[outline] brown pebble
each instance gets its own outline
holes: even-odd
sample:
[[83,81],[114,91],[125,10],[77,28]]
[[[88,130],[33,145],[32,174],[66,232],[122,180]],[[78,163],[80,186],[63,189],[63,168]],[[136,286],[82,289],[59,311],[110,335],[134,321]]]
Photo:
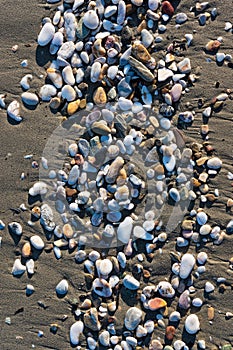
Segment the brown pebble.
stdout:
[[215,202],[213,201],[217,200],[218,196],[217,198],[214,194],[208,193],[210,194],[206,194],[206,197],[209,202]]
[[151,277],[151,273],[147,270],[143,270],[143,277],[147,279]]
[[167,305],[167,303],[164,299],[156,297],[156,298],[151,299],[148,301],[148,305],[149,309],[153,311],[161,309],[166,307]]
[[212,307],[208,307],[207,313],[208,317],[208,320],[211,321],[215,318],[214,317],[215,309]]
[[210,40],[206,45],[206,47],[205,47],[207,51],[213,52],[217,51],[221,44],[218,40]]
[[23,245],[22,250],[22,256],[25,258],[29,257],[31,254],[31,246],[29,242],[27,242]]
[[167,326],[166,328],[166,332],[165,334],[167,339],[169,340],[173,340],[176,330],[174,326]]
[[41,212],[40,207],[36,206],[34,207],[33,207],[31,212],[32,214],[35,218],[39,218],[41,214]]
[[93,95],[93,100],[96,105],[100,107],[102,107],[106,104],[107,100],[107,96],[103,87],[98,87],[95,91]]
[[144,29],[147,29],[147,24],[145,20],[142,20],[137,28],[137,32],[140,33],[142,33],[140,32]]
[[163,1],[162,4],[162,12],[163,14],[167,14],[170,18],[174,13],[174,9],[172,5],[169,1]]
[[79,108],[80,103],[80,99],[78,99],[78,100],[70,102],[67,107],[67,112],[69,115],[73,115]]
[[77,194],[77,190],[75,189],[70,188],[66,188],[66,196],[69,197],[75,196]]
[[73,237],[74,232],[70,224],[65,224],[63,227],[63,233],[65,237],[69,239]]
[[144,63],[148,63],[150,61],[151,57],[147,49],[141,44],[134,44],[132,47],[132,55],[139,60]]
[[199,187],[201,184],[200,180],[199,182],[198,179],[194,178],[192,178],[192,179],[192,185],[195,187]]
[[83,165],[84,163],[84,159],[82,155],[80,154],[76,154],[74,158],[76,166],[77,165]]
[[203,157],[199,158],[197,161],[196,159],[196,163],[199,167],[200,166],[206,163],[206,161],[210,158],[206,157]]

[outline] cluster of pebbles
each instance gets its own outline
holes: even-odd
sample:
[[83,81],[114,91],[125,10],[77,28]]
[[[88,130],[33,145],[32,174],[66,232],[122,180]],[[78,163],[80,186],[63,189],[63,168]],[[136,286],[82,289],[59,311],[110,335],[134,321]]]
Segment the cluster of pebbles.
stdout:
[[[53,251],[56,258],[61,260],[64,249],[73,255],[75,262],[83,268],[87,289],[86,297],[73,305],[74,322],[69,331],[71,344],[77,348],[126,350],[148,348],[152,350],[163,349],[168,350],[189,349],[193,344],[192,337],[200,331],[201,325],[198,315],[209,294],[214,292],[217,286],[225,286],[226,279],[219,277],[215,282],[206,281],[202,296],[196,293],[195,280],[205,273],[208,256],[204,251],[194,254],[187,251],[190,246],[199,247],[211,242],[215,245],[221,244],[225,237],[233,233],[233,219],[225,228],[209,223],[208,207],[218,199],[219,191],[209,187],[209,181],[220,173],[222,162],[209,140],[208,120],[230,96],[231,91],[219,94],[203,110],[203,124],[199,128],[204,142],[186,142],[184,135],[179,129],[190,127],[195,117],[195,111],[179,111],[179,101],[193,86],[197,78],[191,71],[191,60],[184,56],[184,50],[192,44],[193,34],[186,34],[182,40],[172,43],[165,49],[163,58],[157,59],[157,44],[161,45],[167,24],[175,12],[172,2],[155,0],[119,0],[105,1],[64,0],[53,12],[51,18],[44,18],[38,37],[38,46],[47,48],[52,58],[50,66],[46,69],[46,82],[37,93],[30,91],[31,73],[24,76],[20,83],[23,91],[21,98],[25,106],[35,107],[41,102],[48,102],[50,107],[68,117],[75,116],[76,137],[66,148],[66,160],[56,166],[50,164],[50,159],[42,158],[41,177],[29,190],[29,196],[37,201],[38,195],[45,200],[30,208],[31,217],[28,223],[32,227],[39,222],[50,242],[45,242],[45,234],[35,234],[26,242],[20,243],[24,228],[17,222],[9,222],[8,227],[10,234],[18,237],[22,255],[15,260],[12,270],[12,276],[20,276],[26,272],[30,277],[34,275],[38,256],[45,250],[49,253]],[[161,252],[170,239],[174,239],[174,250],[171,254],[171,276],[156,283],[150,282],[151,272],[143,267],[144,260],[153,261],[156,251]],[[117,324],[117,314],[119,306],[119,296],[122,290],[129,291],[135,300],[135,306],[127,308],[122,326]],[[218,15],[215,8],[207,12],[209,2],[198,3],[189,10],[195,13],[201,26]],[[8,116],[18,122],[22,120],[19,101],[14,100],[6,108],[5,95],[0,94],[0,106],[7,109]],[[206,43],[206,53],[215,52],[217,63],[230,62],[230,55],[220,55],[221,37]],[[70,287],[67,279],[62,279],[56,286],[57,297],[66,297]],[[187,344],[176,336],[181,321],[191,341]],[[175,18],[176,26],[180,26],[188,20],[186,13],[176,13]],[[169,221],[165,223],[160,217],[165,205],[169,207]],[[195,343],[199,349],[207,348],[204,340],[198,338]],[[208,307],[208,320],[212,322],[214,315],[214,307]],[[176,239],[171,237],[180,220],[180,231]],[[26,295],[31,295],[34,291],[33,285],[27,284]],[[158,328],[164,331],[164,341],[155,334]],[[59,332],[58,325],[51,326],[51,333]],[[116,254],[109,254],[108,247],[116,247]],[[233,202],[230,198],[227,203],[228,209],[233,207]],[[48,0],[48,4],[56,4],[57,0]],[[228,22],[224,30],[232,30]],[[5,225],[1,220],[0,228],[5,230]],[[136,262],[130,263],[130,259],[136,256]],[[184,246],[187,252],[181,253]]]

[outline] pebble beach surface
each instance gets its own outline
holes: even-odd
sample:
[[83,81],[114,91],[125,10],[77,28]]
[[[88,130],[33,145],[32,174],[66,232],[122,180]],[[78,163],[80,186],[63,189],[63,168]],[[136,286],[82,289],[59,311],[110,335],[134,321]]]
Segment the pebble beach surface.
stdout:
[[[218,2],[166,1],[109,1],[85,2],[81,0],[58,2],[23,1],[18,4],[9,0],[0,13],[1,33],[0,102],[1,144],[0,221],[1,324],[0,329],[1,349],[116,349],[232,349],[233,340],[232,329],[233,312],[232,307],[233,267],[232,238],[233,231],[232,210],[233,205],[232,122],[233,97],[232,76],[232,35],[231,1]],[[64,160],[51,167],[51,159],[43,157],[57,127],[77,112],[81,113],[76,131],[88,131],[83,137],[69,138]],[[156,208],[161,208],[167,201],[169,210],[164,210],[158,219],[153,211],[154,207],[146,208],[145,200],[151,179],[155,180]],[[182,206],[186,209],[175,226],[171,208]],[[65,205],[83,217],[77,221],[65,213]],[[98,189],[94,194],[93,177]],[[93,225],[93,237],[88,236]]]

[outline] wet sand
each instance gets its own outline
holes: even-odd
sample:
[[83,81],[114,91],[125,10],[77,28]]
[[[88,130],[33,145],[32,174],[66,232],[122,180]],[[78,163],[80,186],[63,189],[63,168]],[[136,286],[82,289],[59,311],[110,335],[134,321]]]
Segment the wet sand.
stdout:
[[[62,260],[57,261],[52,253],[43,252],[35,264],[36,272],[30,280],[26,273],[20,278],[15,278],[10,274],[14,260],[19,254],[23,243],[33,234],[42,232],[39,224],[32,228],[26,224],[30,217],[29,212],[16,211],[22,202],[27,205],[28,190],[38,178],[38,169],[32,169],[30,161],[35,160],[39,162],[47,139],[61,120],[61,116],[52,114],[45,102],[32,111],[22,107],[23,121],[18,125],[11,125],[4,110],[0,110],[1,141],[0,208],[0,218],[6,225],[13,220],[23,224],[23,233],[20,243],[16,246],[6,227],[0,234],[3,238],[0,250],[0,293],[1,297],[0,308],[0,338],[2,350],[24,350],[32,348],[32,343],[38,349],[70,350],[69,337],[69,327],[75,321],[71,311],[70,301],[75,298],[79,300],[80,296],[86,294],[83,266],[75,264],[74,255],[64,251]],[[233,69],[225,65],[219,68],[214,61],[207,63],[203,49],[209,40],[222,36],[224,40],[220,51],[233,55],[232,34],[224,31],[225,21],[231,21],[232,1],[210,1],[211,8],[216,6],[219,14],[214,22],[210,20],[205,27],[201,27],[189,11],[192,1],[185,0],[180,2],[176,11],[188,13],[189,20],[180,29],[174,30],[174,19],[171,20],[162,45],[164,47],[174,39],[181,39],[185,33],[191,33],[195,29],[193,44],[185,54],[191,60],[192,70],[199,78],[180,103],[180,110],[185,112],[188,101],[196,112],[194,123],[184,134],[201,142],[199,128],[202,123],[202,110],[197,107],[200,98],[207,103],[215,96],[226,89],[233,89]],[[49,6],[43,2],[34,0],[23,0],[19,2],[9,0],[2,5],[0,13],[0,45],[1,49],[0,84],[0,93],[7,93],[7,103],[15,98],[20,101],[21,90],[19,80],[27,73],[33,74],[32,91],[43,85],[40,75],[46,72],[36,61],[37,44],[36,39],[42,17],[50,15]],[[218,289],[207,299],[198,314],[201,324],[201,330],[197,335],[197,339],[206,339],[207,349],[215,349],[219,346],[233,341],[232,319],[226,320],[224,314],[228,311],[232,312],[232,299],[233,271],[229,270],[228,260],[232,257],[232,237],[228,235],[219,247],[209,242],[202,250],[207,252],[209,257],[205,272],[195,283],[197,290],[196,296],[203,296],[202,288],[207,280],[213,282],[216,277],[226,277],[228,284],[225,293],[220,293]],[[223,160],[223,167],[219,175],[210,182],[210,188],[219,188],[220,198],[208,210],[211,224],[219,224],[223,229],[233,215],[226,211],[226,200],[233,197],[231,182],[226,176],[228,171],[233,172],[232,144],[233,122],[232,112],[233,108],[233,99],[225,101],[221,111],[213,114],[209,122],[210,131],[209,139],[216,149],[216,154]],[[151,283],[156,283],[170,274],[170,263],[169,250],[175,251],[175,239],[178,235],[178,231],[169,237],[169,243],[165,245],[162,256],[157,250],[152,263],[144,261],[145,267],[152,267]],[[125,310],[134,302],[130,293],[121,293],[119,309],[116,313],[118,325],[122,324]],[[54,286],[63,278],[67,278],[70,288],[67,296],[63,299],[57,299]],[[207,319],[207,309],[209,304],[215,308],[215,317],[211,325]],[[35,288],[35,294],[26,298],[25,289],[28,283],[32,283]],[[60,326],[56,335],[50,333],[50,326],[54,322]],[[178,328],[175,339],[182,339],[183,320]],[[20,64],[23,59],[28,59],[28,67],[22,68]],[[164,330],[158,329],[154,335],[163,338]],[[18,51],[14,54],[10,48],[16,44],[20,45]],[[33,154],[33,160],[23,159],[26,154]],[[44,332],[44,338],[38,338],[37,334],[40,329]],[[11,317],[11,325],[5,324],[5,317]],[[27,178],[22,182],[19,177],[23,171]],[[68,315],[67,321],[61,322],[62,315]],[[44,63],[40,52],[39,64]],[[38,301],[42,301],[44,308],[38,305]],[[189,251],[195,252],[193,245]],[[214,87],[218,80],[219,88]],[[157,57],[163,57],[159,51]],[[110,253],[115,254],[113,248]]]

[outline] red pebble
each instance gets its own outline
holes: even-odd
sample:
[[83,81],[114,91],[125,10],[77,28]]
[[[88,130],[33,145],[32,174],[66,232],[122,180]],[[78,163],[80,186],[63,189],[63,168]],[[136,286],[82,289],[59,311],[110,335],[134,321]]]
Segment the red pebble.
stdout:
[[163,14],[167,14],[170,18],[174,13],[174,9],[170,2],[168,1],[164,1],[162,4],[162,12]]

